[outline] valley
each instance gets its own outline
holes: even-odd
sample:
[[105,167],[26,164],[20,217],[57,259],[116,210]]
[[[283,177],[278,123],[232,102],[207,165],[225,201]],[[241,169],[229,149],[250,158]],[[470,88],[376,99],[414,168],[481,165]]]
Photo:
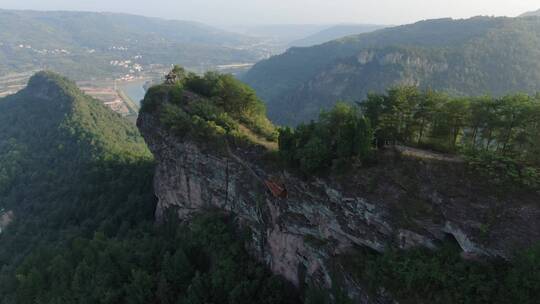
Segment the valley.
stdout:
[[[23,88],[31,76],[39,70],[50,70],[71,77],[88,94],[103,101],[108,106],[121,115],[135,118],[138,111],[139,102],[145,95],[139,82],[148,82],[161,81],[173,63],[181,62],[190,71],[201,73],[211,70],[235,74],[245,73],[256,61],[271,56],[276,50],[272,45],[268,45],[264,39],[226,32],[193,22],[181,21],[171,21],[120,14],[80,12],[55,12],[0,10],[0,97],[14,94]],[[100,27],[90,31],[85,28],[93,23]]]
[[[493,3],[484,12],[505,11],[505,16],[471,14],[470,4],[445,6],[440,3],[393,2],[389,11],[384,0],[373,6],[345,0],[324,4],[306,0],[291,0],[278,5],[270,1],[159,1],[135,3],[119,0],[66,5],[43,3],[20,9],[0,9],[0,304],[255,304],[538,304],[540,285],[540,11],[521,12]],[[445,15],[474,17],[431,19],[442,6]],[[118,12],[145,13],[148,17]]]
[[36,71],[28,71],[30,72],[18,73],[11,73],[0,76],[0,97],[5,97],[5,96],[14,94],[23,88],[26,84],[28,80]]

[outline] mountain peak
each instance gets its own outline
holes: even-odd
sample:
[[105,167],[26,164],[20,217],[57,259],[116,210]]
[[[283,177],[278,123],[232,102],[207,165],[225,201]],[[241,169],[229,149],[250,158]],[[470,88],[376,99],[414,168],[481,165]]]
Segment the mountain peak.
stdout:
[[53,72],[47,71],[42,71],[35,74],[29,79],[27,87],[24,91],[34,97],[41,99],[52,101],[61,102],[72,101],[76,98],[61,98],[70,95],[78,95],[82,93],[73,81],[72,81],[67,78]]
[[[137,155],[148,156],[148,152],[134,125],[109,109],[100,101],[85,94],[78,88],[74,82],[58,74],[50,72],[39,72],[30,78],[27,87],[16,94],[3,98],[0,102],[0,127],[4,127],[7,136],[12,131],[13,135],[7,137],[26,142],[29,141],[29,149],[51,150],[50,155],[57,153],[56,148],[60,146],[64,147],[71,146],[71,153],[79,155],[81,159],[120,157],[127,155]],[[36,141],[40,144],[35,146]]]

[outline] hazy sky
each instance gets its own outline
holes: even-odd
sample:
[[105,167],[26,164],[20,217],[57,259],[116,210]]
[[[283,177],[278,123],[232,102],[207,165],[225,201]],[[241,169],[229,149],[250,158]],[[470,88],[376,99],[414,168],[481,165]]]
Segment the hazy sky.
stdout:
[[423,19],[446,17],[462,18],[478,15],[500,15],[515,16],[526,11],[540,9],[540,0],[0,0],[0,8],[47,10],[77,10],[121,12],[176,19],[193,20],[213,24],[261,24],[294,23],[299,24],[356,22],[361,23],[396,24],[408,23]]

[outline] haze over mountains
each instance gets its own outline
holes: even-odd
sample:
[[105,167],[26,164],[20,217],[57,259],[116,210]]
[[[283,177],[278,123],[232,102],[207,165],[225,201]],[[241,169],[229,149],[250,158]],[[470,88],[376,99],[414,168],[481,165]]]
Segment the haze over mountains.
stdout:
[[[317,36],[299,44],[315,44],[327,41],[355,30],[354,28],[340,29],[328,29],[332,25],[276,25],[245,27],[228,27],[243,33],[234,33],[193,21],[168,20],[123,14],[107,13],[53,11],[42,12],[32,11],[0,10],[0,73],[4,76],[9,73],[18,73],[46,69],[56,71],[76,80],[85,80],[93,78],[118,77],[128,74],[137,76],[149,72],[168,68],[172,64],[180,64],[191,70],[202,72],[209,70],[238,66],[243,69],[260,60],[285,50],[291,42],[305,38],[313,33]],[[372,26],[359,26],[358,32],[370,30]]]
[[290,43],[290,46],[295,47],[304,47],[317,45],[350,35],[359,34],[363,33],[370,32],[387,27],[382,25],[356,24],[345,24],[341,25],[336,25],[329,28],[325,29],[301,39],[296,40]]
[[223,27],[233,32],[237,32],[248,36],[272,38],[280,42],[281,44],[286,45],[293,41],[315,34],[332,26],[333,25],[321,24],[270,24],[264,25],[223,25]]
[[500,95],[515,92],[534,93],[540,89],[540,18],[508,18],[477,17],[463,20],[444,19],[423,21],[413,24],[389,28],[355,36],[351,36],[308,48],[292,48],[285,53],[260,62],[245,75],[244,80],[257,90],[258,94],[267,102],[270,118],[279,123],[293,124],[315,118],[321,109],[327,109],[339,100],[351,102],[365,99],[367,92],[380,92],[391,86],[400,85],[411,85],[445,91],[452,94],[480,95],[485,94]]
[[271,45],[275,45],[275,51],[282,52],[291,47],[298,46],[310,46],[319,44],[349,35],[370,32],[385,27],[382,25],[360,24],[278,24],[270,25],[236,25],[230,26],[224,25],[223,27],[233,32],[237,32],[246,35],[262,39]]
[[37,69],[49,69],[57,71],[76,79],[124,74],[145,69],[152,65],[159,65],[167,67],[174,63],[179,63],[188,67],[198,69],[211,69],[219,65],[238,63],[252,63],[268,55],[269,50],[259,44],[261,40],[243,35],[226,32],[200,23],[185,21],[174,21],[123,14],[80,12],[45,12],[0,10],[0,70],[2,74]]
[[523,17],[538,16],[540,16],[540,8],[539,10],[527,12],[519,16]]

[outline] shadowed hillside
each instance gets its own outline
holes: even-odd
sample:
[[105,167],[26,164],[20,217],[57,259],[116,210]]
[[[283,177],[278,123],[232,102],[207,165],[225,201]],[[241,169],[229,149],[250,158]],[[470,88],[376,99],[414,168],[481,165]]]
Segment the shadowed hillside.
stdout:
[[270,119],[281,124],[295,124],[315,118],[321,109],[328,109],[338,100],[352,102],[364,99],[368,92],[382,92],[392,85],[412,85],[444,91],[456,95],[504,95],[509,93],[522,92],[533,94],[540,89],[540,47],[540,18],[502,18],[476,17],[464,20],[445,19],[424,21],[413,24],[384,29],[375,32],[348,37],[310,48],[292,48],[286,53],[261,62],[252,68],[244,78],[267,103]]

